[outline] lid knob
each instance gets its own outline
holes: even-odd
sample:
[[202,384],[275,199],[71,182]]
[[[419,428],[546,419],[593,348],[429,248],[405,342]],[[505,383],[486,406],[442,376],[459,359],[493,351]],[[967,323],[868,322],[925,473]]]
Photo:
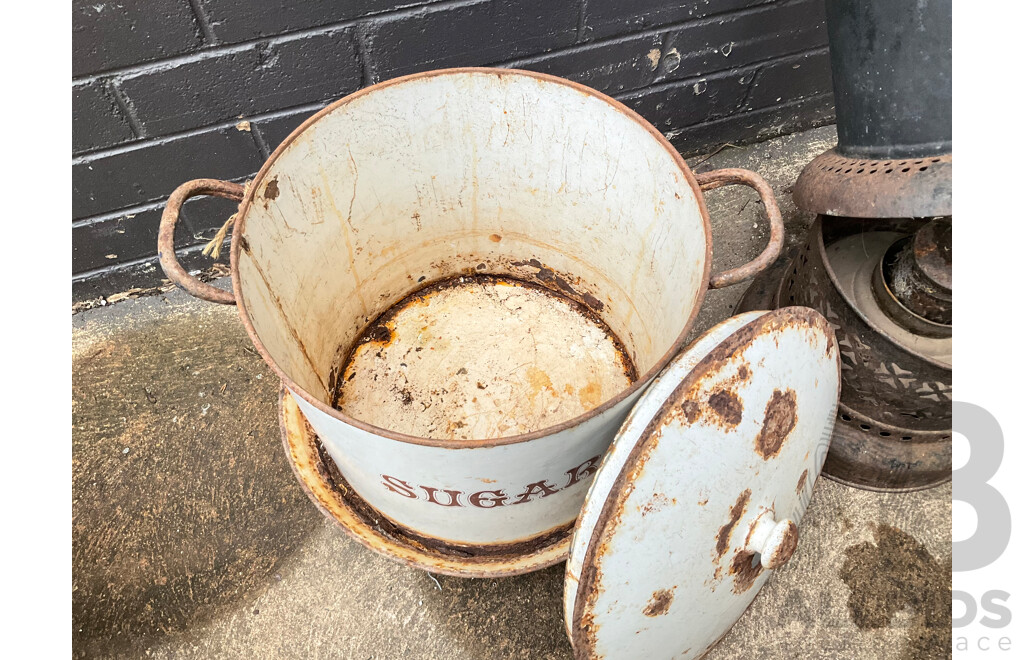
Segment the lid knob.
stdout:
[[772,513],[767,511],[755,521],[753,529],[750,534],[747,549],[761,554],[761,565],[768,569],[777,569],[787,562],[795,552],[798,541],[798,530],[796,525],[793,521],[786,519],[776,522]]

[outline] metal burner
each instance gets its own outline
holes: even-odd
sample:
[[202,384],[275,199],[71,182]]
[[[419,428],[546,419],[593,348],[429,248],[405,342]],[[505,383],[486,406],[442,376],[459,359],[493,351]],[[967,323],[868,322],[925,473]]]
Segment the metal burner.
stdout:
[[883,259],[893,245],[912,238],[926,220],[889,220],[884,231],[865,231],[878,227],[877,223],[845,218],[826,218],[824,227],[820,216],[811,228],[806,244],[793,249],[753,282],[737,308],[741,311],[799,305],[812,307],[823,313],[833,326],[841,349],[843,384],[837,424],[823,473],[841,482],[871,490],[904,491],[927,488],[948,480],[951,475],[951,336],[921,336],[890,317],[879,301],[872,281],[882,269]]
[[[893,321],[879,307],[870,285],[871,273],[889,245],[913,228],[914,221],[895,221],[889,225],[897,232],[865,232],[862,221],[830,218],[826,227],[819,218],[811,228],[808,241],[792,266],[792,276],[783,282],[779,295],[780,304],[809,306],[822,312],[834,326],[842,351],[844,372],[842,400],[849,406],[878,420],[898,426],[910,423],[921,429],[949,428],[951,415],[951,340],[917,336]],[[832,262],[838,260],[838,273]]]
[[887,250],[872,277],[872,285],[879,304],[888,315],[905,327],[919,334],[931,337],[948,337],[952,335],[952,230],[950,218],[937,218],[924,226],[911,237],[906,237],[895,243]]
[[917,217],[947,216],[952,214],[952,154],[924,158],[871,160],[843,157],[833,148],[820,155],[804,168],[794,189],[794,200],[800,208],[823,215],[869,218]]

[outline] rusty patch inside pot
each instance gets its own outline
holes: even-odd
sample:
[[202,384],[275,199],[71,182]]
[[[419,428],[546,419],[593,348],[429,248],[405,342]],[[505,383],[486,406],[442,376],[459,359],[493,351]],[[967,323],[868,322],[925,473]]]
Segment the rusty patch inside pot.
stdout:
[[332,404],[354,418],[393,431],[425,438],[463,440],[506,437],[540,430],[580,416],[626,389],[637,379],[637,371],[622,342],[594,311],[602,306],[581,304],[559,291],[513,278],[479,274],[461,276],[434,283],[402,299],[367,326],[336,371]]

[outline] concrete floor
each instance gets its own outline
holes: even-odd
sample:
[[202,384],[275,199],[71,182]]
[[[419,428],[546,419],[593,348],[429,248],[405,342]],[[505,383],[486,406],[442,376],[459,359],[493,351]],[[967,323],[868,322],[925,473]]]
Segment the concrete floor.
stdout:
[[[340,658],[551,659],[572,657],[561,619],[562,565],[524,576],[497,580],[466,580],[429,574],[400,566],[361,547],[320,515],[296,484],[279,444],[276,379],[251,347],[234,308],[200,302],[176,290],[73,315],[73,638],[76,657],[237,658]],[[793,560],[775,573],[752,606],[707,658],[933,658],[950,656],[951,489],[949,484],[916,494],[888,495],[852,489],[821,478],[801,528],[801,544]],[[698,172],[720,167],[745,167],[760,172],[774,187],[787,222],[788,244],[800,241],[811,217],[794,208],[789,192],[803,165],[835,142],[835,128],[827,127],[689,161]],[[760,205],[747,190],[733,187],[707,194],[715,241],[714,270],[740,264],[756,254],[768,236]],[[744,286],[709,293],[694,334],[730,315]]]

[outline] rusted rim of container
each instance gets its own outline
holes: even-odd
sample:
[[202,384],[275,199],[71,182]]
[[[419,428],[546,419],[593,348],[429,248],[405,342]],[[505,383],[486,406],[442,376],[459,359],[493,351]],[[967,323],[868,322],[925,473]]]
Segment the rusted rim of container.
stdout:
[[605,102],[647,130],[672,158],[695,194],[706,237],[705,263],[700,286],[689,317],[678,337],[661,359],[631,385],[600,405],[575,418],[529,433],[499,438],[464,440],[431,439],[399,433],[361,421],[325,404],[297,384],[281,369],[260,340],[251,321],[240,284],[238,264],[242,240],[232,240],[230,258],[233,291],[241,320],[257,351],[288,389],[324,413],[340,421],[375,435],[406,443],[450,449],[468,449],[518,444],[554,434],[576,426],[607,411],[649,383],[681,349],[702,305],[709,284],[712,258],[712,237],[710,219],[699,184],[683,158],[665,137],[644,118],[617,100],[581,84],[551,75],[523,70],[480,67],[465,67],[430,71],[396,78],[367,87],[330,104],[303,122],[273,152],[253,179],[240,205],[233,233],[234,238],[244,236],[248,209],[270,168],[297,137],[324,116],[362,96],[389,86],[434,77],[474,73],[500,76],[523,76],[567,87]]
[[[570,638],[577,658],[595,658],[593,633],[588,631],[585,612],[600,577],[597,562],[602,553],[601,538],[609,533],[610,522],[629,496],[634,476],[646,461],[646,457],[657,445],[650,442],[652,435],[674,408],[680,405],[694,388],[698,387],[712,370],[762,333],[796,325],[822,328],[831,343],[835,341],[834,332],[826,318],[814,309],[801,306],[791,306],[768,311],[737,329],[718,344],[684,376],[647,423],[618,473],[594,525],[582,563],[571,622],[566,622],[571,629]],[[842,371],[837,359],[837,370]]]
[[[414,538],[404,539],[401,532],[388,535],[381,527],[382,515],[367,504],[357,505],[354,500],[361,500],[353,489],[346,493],[334,485],[325,473],[314,443],[316,436],[289,391],[282,384],[279,397],[279,421],[282,443],[290,466],[305,493],[318,509],[341,528],[352,538],[369,549],[409,566],[436,573],[461,577],[504,577],[536,571],[563,561],[568,555],[574,523],[550,535],[546,542],[528,541],[502,547],[500,553],[469,557],[455,549],[446,551],[443,542],[437,541],[430,547],[421,546]],[[367,512],[372,511],[379,519],[371,519]]]

